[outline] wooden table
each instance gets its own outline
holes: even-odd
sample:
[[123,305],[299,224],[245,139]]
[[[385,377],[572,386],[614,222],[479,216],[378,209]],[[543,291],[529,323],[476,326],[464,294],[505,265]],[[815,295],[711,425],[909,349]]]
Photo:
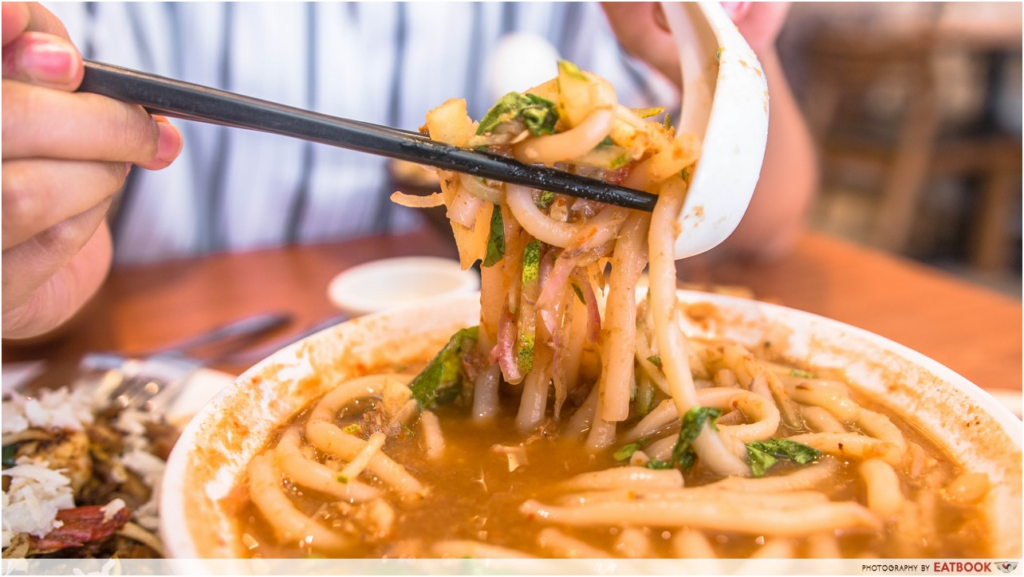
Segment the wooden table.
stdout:
[[[749,286],[757,297],[829,317],[878,333],[930,356],[985,388],[1020,390],[1022,381],[1022,307],[1018,301],[964,283],[933,270],[816,233],[807,233],[789,256],[777,262],[715,265],[704,259],[693,259],[681,265],[681,277],[688,282]],[[379,237],[335,244],[298,247],[238,254],[224,254],[202,259],[114,270],[101,292],[57,339],[44,344],[4,343],[3,360],[55,359],[72,362],[88,350],[141,351],[191,335],[201,329],[260,312],[279,310],[291,312],[296,320],[286,331],[295,332],[337,312],[326,297],[327,282],[340,271],[360,263],[393,256],[416,255],[455,256],[454,247],[446,237],[428,229],[407,236]],[[218,367],[237,371],[245,367]]]

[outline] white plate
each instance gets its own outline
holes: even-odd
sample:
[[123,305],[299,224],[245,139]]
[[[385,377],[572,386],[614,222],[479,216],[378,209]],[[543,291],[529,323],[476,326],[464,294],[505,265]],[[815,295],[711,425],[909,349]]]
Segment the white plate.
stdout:
[[479,290],[479,279],[475,272],[461,269],[458,261],[433,257],[405,257],[380,260],[353,267],[334,277],[328,287],[328,297],[340,310],[353,316],[375,313],[447,295],[466,294]]
[[[383,361],[407,362],[431,357],[458,328],[478,324],[480,296],[472,294],[441,298],[404,309],[360,318],[328,329],[284,349],[247,371],[202,411],[183,432],[169,460],[162,489],[160,530],[168,556],[183,558],[239,556],[244,549],[230,508],[223,500],[236,486],[251,458],[264,447],[270,433],[338,383]],[[774,305],[704,293],[680,291],[680,298],[687,303],[709,302],[715,312],[701,324],[687,327],[690,332],[729,337],[751,345],[768,339],[790,357],[823,367],[842,367],[861,390],[900,414],[939,443],[958,463],[989,475],[994,487],[985,503],[993,557],[1021,557],[1021,422],[990,395],[942,365],[887,339],[822,317]]]

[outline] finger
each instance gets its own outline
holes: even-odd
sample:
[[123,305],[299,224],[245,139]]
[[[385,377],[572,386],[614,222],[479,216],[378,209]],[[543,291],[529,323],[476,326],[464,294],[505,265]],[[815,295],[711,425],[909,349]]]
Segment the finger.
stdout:
[[28,85],[15,81],[3,80],[2,150],[3,160],[35,157],[88,160],[131,162],[147,169],[163,169],[179,155],[182,145],[181,133],[163,118],[155,119],[139,106],[124,103],[95,94],[69,93]]
[[17,80],[60,90],[73,91],[80,85],[84,75],[84,66],[82,58],[78,51],[70,42],[55,36],[39,32],[26,32],[3,48],[3,78]]
[[23,242],[60,222],[86,211],[112,195],[123,186],[129,164],[117,162],[100,162],[36,159],[3,161],[2,180],[2,248],[5,250]]
[[27,29],[30,21],[30,12],[28,7],[25,3],[15,2],[4,2],[2,5],[2,42],[3,46],[14,40]]
[[[102,283],[110,266],[112,252],[109,231],[105,223],[101,223],[81,249],[68,262],[31,294],[26,302],[8,309],[5,299],[3,311],[3,333],[5,338],[26,338],[42,334],[57,326],[69,318],[95,293]],[[3,262],[4,287],[9,276],[8,266],[13,266],[5,251]],[[11,268],[12,273],[17,269]]]
[[2,41],[4,48],[21,34],[27,31],[40,32],[57,36],[66,40],[71,40],[62,22],[48,10],[38,3],[34,2],[4,2],[2,6]]
[[103,221],[112,200],[108,199],[89,210],[58,224],[14,247],[3,251],[2,307],[5,314],[28,303],[36,292],[74,257],[86,244]]

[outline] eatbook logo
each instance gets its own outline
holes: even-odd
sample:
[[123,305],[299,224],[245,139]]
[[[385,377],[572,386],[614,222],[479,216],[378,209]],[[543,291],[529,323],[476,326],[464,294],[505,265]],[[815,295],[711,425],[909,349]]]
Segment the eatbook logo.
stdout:
[[996,564],[997,569],[1004,573],[1009,573],[1015,570],[1018,565],[1018,562],[1001,562]]

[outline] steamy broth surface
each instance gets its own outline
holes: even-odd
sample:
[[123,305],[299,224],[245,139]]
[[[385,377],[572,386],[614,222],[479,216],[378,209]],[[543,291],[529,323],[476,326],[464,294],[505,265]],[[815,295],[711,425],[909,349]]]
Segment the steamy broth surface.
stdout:
[[[504,393],[500,412],[489,422],[474,422],[466,406],[449,405],[436,408],[446,442],[444,457],[432,460],[425,453],[418,419],[389,439],[383,451],[430,487],[424,498],[390,498],[396,514],[388,535],[374,534],[365,524],[351,523],[352,508],[337,508],[338,500],[290,482],[286,472],[281,479],[281,488],[296,507],[311,518],[354,536],[353,546],[340,556],[359,558],[436,557],[430,545],[452,540],[481,542],[528,555],[543,557],[560,556],[540,545],[538,535],[551,525],[519,510],[526,500],[556,501],[571,492],[559,486],[576,475],[627,466],[614,456],[615,449],[594,454],[579,450],[578,439],[560,436],[556,422],[550,420],[539,430],[525,436],[516,429],[514,407],[519,397]],[[835,532],[835,545],[840,556],[905,557],[927,555],[946,557],[977,557],[985,555],[984,523],[979,508],[953,502],[943,487],[957,477],[958,471],[923,434],[901,424],[907,439],[926,450],[931,471],[914,480],[902,469],[900,486],[910,501],[927,509],[928,526],[901,536],[909,521],[889,520],[882,531],[852,530]],[[637,531],[646,539],[646,557],[679,557],[673,542],[685,528],[613,524],[591,527],[558,527],[564,534],[611,556],[634,556],[622,532]],[[315,546],[295,540],[281,543],[268,519],[254,506],[244,482],[230,498],[240,520],[238,528],[250,556],[268,558],[324,556]],[[856,460],[840,460],[839,471],[814,487],[833,501],[866,501],[866,486],[858,474]],[[726,531],[702,530],[717,557],[750,557],[765,548],[766,536]],[[820,539],[831,537],[831,532],[788,539],[792,556],[811,557],[821,555]],[[342,428],[365,423],[361,413],[380,407],[377,399],[361,400],[337,415],[336,424]],[[684,475],[687,489],[707,485],[721,478],[699,464]],[[276,446],[283,431],[306,423],[312,409],[307,409],[276,433],[267,448]],[[766,477],[791,475],[801,467],[783,464],[772,469]],[[306,456],[331,465],[332,458],[306,445]],[[860,395],[852,395],[860,404],[883,413],[889,412]],[[374,475],[364,473],[363,480],[374,486],[385,487]],[[500,447],[523,449],[510,454],[498,451]],[[768,504],[775,496],[765,493],[762,500]]]

